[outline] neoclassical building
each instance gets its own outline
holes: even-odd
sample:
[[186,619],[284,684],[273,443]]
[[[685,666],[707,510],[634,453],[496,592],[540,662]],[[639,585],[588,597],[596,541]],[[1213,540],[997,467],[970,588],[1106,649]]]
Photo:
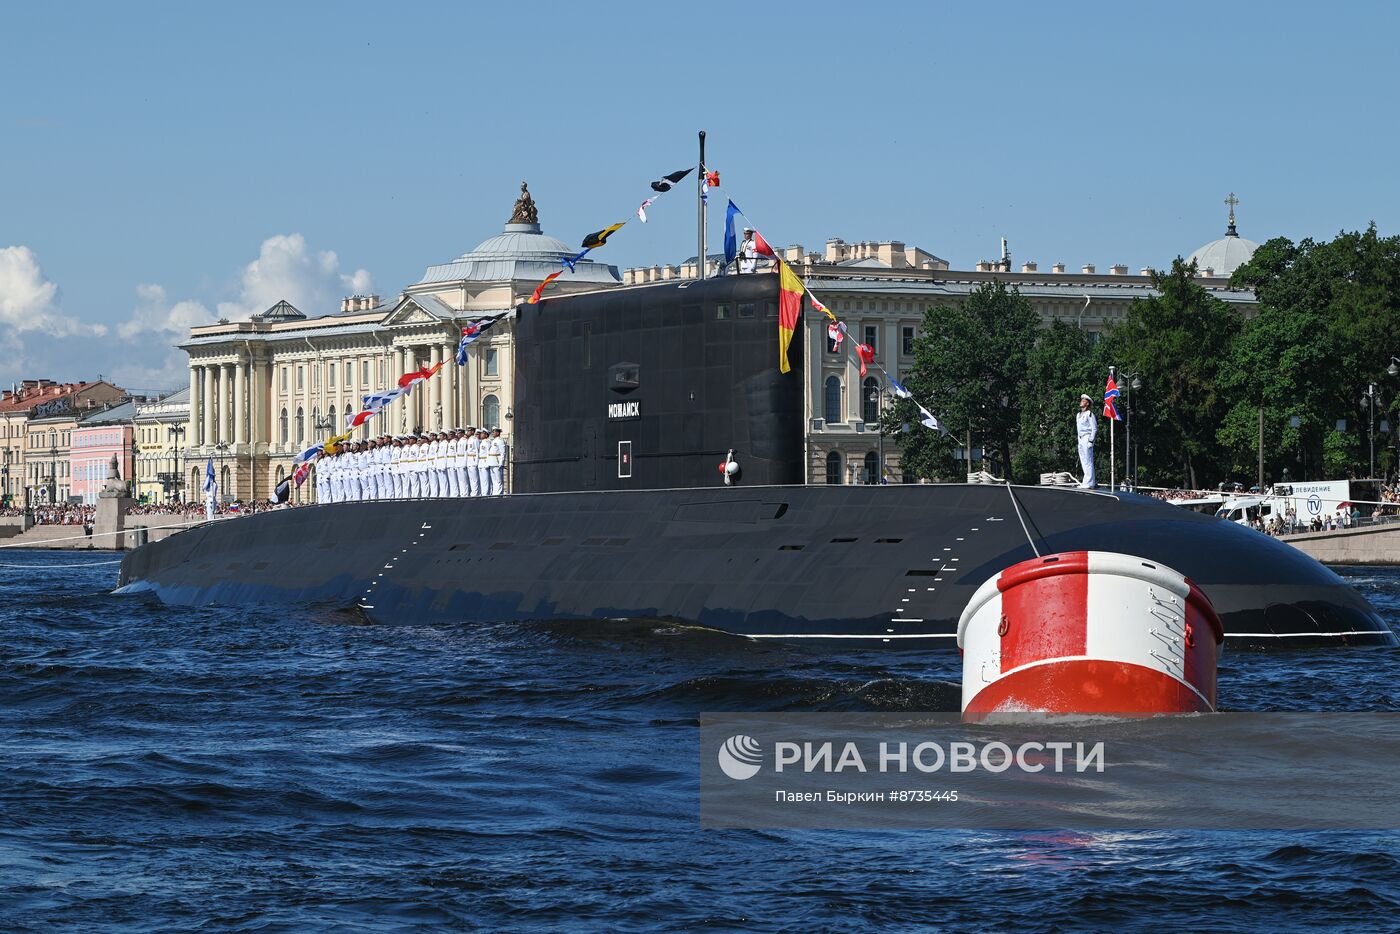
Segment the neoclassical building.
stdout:
[[[389,388],[403,373],[447,360],[439,374],[383,411],[357,432],[363,437],[466,425],[500,427],[508,439],[513,411],[514,309],[575,250],[542,232],[533,200],[522,183],[521,196],[505,229],[450,262],[434,265],[390,303],[371,295],[346,298],[338,312],[312,316],[284,301],[249,320],[196,327],[180,346],[190,355],[189,416],[184,473],[188,495],[197,495],[209,457],[213,458],[223,497],[267,499],[291,469],[294,456],[308,445],[339,432],[367,394]],[[620,284],[617,268],[585,259],[550,287],[552,296]],[[472,345],[467,365],[459,368],[453,360],[465,321],[498,314],[505,318]],[[294,494],[299,499],[312,497],[315,485],[308,483]]]
[[[913,343],[923,327],[925,310],[933,306],[955,306],[986,282],[1000,279],[1029,299],[1045,324],[1057,318],[1077,325],[1096,341],[1105,329],[1124,319],[1133,300],[1155,295],[1147,268],[1133,275],[1125,264],[1114,264],[1104,273],[1087,263],[1076,272],[1057,262],[1044,271],[1033,261],[1014,269],[1004,240],[999,260],[979,262],[974,270],[953,270],[938,256],[897,241],[849,243],[833,238],[822,253],[808,252],[799,244],[779,251],[824,303],[847,324],[852,338],[875,347],[878,361],[897,378],[913,361]],[[881,395],[882,382],[872,373],[861,379],[858,365],[844,347],[839,354],[830,349],[823,316],[809,311],[803,323],[807,342],[808,480],[813,483],[878,483],[881,449],[890,482],[901,481],[898,444],[886,437],[881,445],[877,424],[880,406],[890,401]],[[1257,304],[1253,291],[1230,289],[1228,275],[1258,247],[1236,233],[1233,194],[1226,236],[1191,253],[1202,273],[1197,282],[1212,294],[1252,315]],[[680,265],[625,269],[623,281],[632,284],[695,276],[693,256]],[[716,274],[722,256],[710,258],[710,275]],[[977,458],[978,439],[973,438],[973,458]]]

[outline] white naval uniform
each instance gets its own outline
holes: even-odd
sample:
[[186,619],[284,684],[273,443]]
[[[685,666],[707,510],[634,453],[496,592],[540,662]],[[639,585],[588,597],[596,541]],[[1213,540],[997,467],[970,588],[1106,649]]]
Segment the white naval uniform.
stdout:
[[466,440],[465,476],[467,483],[467,490],[466,495],[473,497],[482,495],[478,482],[479,441],[474,434]]
[[502,494],[503,484],[504,442],[498,437],[488,439],[485,443],[487,454],[485,460],[487,478],[489,482],[489,487],[487,495],[498,496]]
[[749,237],[742,242],[740,251],[739,270],[740,274],[753,274],[756,270],[758,254],[753,237]]
[[434,443],[435,449],[432,465],[434,497],[442,497],[447,495],[448,442],[444,439],[440,439]]
[[316,464],[314,469],[315,473],[315,485],[317,503],[324,504],[329,502],[329,486],[326,471],[327,462],[322,460]]
[[454,437],[448,441],[448,451],[446,475],[447,481],[446,495],[456,498],[460,496],[460,475],[458,469],[458,461],[461,451],[462,439]]
[[392,498],[399,499],[404,499],[403,454],[402,444],[391,447],[390,456],[390,477],[392,485]]
[[476,495],[484,497],[490,495],[490,481],[487,463],[489,452],[489,438],[487,439],[478,439],[478,455],[476,476],[477,490]]
[[1076,417],[1078,448],[1084,478],[1080,485],[1084,488],[1094,488],[1096,484],[1094,460],[1094,445],[1097,429],[1097,420],[1091,404],[1090,408],[1077,413]]
[[378,471],[379,483],[378,498],[383,501],[392,497],[392,489],[390,472],[391,452],[391,443],[387,443],[377,450],[378,460]]

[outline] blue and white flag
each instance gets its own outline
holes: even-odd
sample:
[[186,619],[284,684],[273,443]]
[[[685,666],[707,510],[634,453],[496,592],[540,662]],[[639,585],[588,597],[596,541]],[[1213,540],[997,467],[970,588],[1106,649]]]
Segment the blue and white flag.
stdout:
[[214,468],[212,460],[212,455],[207,461],[205,477],[202,487],[203,492],[212,495],[217,492],[218,486],[216,481]]
[[500,320],[501,315],[496,317],[477,319],[471,321],[462,328],[462,335],[455,357],[457,365],[465,366],[467,362],[467,347],[481,337],[483,333]]
[[727,204],[724,239],[724,262],[725,268],[736,259],[738,251],[738,244],[735,225],[735,218],[742,213],[731,199]]
[[299,453],[294,459],[294,464],[299,464],[309,460],[322,452],[324,444],[319,442],[318,443]]
[[921,424],[928,428],[938,431],[942,436],[947,436],[949,433],[940,420],[921,405],[918,405],[920,413],[920,420]]
[[894,376],[886,372],[885,375],[893,394],[900,398],[907,399],[913,399],[912,393],[896,380]]

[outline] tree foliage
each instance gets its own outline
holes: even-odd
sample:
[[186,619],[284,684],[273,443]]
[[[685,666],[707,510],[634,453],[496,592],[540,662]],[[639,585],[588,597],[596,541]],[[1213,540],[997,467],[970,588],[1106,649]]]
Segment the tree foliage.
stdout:
[[1121,370],[1141,375],[1146,388],[1137,414],[1142,464],[1151,480],[1196,486],[1215,471],[1217,453],[1215,435],[1223,410],[1221,376],[1241,321],[1239,313],[1195,283],[1196,265],[1177,257],[1169,271],[1150,274],[1158,296],[1133,301],[1125,321],[1110,331],[1109,353]]
[[[961,303],[930,308],[925,313],[921,335],[915,341],[915,362],[903,384],[942,420],[960,442],[971,432],[973,444],[995,452],[995,466],[1009,464],[1020,421],[1027,357],[1036,340],[1038,317],[1030,301],[998,280],[982,284]],[[896,400],[886,431],[901,431],[902,450],[901,463],[907,475],[929,478],[949,478],[962,469],[952,458],[953,445],[940,434],[920,428],[918,407],[908,400]]]

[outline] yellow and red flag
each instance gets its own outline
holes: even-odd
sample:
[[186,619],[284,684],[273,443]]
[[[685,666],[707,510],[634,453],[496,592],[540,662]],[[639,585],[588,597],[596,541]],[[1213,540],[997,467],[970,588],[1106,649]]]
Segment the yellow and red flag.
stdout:
[[799,277],[794,273],[786,262],[779,261],[780,283],[778,338],[780,372],[787,373],[791,370],[788,358],[788,349],[793,337],[801,313],[802,299],[805,289]]

